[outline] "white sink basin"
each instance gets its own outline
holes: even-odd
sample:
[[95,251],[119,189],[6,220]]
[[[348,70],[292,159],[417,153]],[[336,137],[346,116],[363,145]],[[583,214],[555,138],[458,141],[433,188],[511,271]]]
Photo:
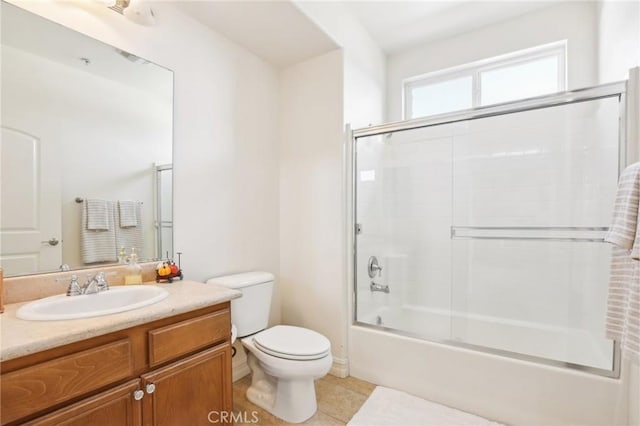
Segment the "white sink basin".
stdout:
[[110,290],[94,294],[74,296],[58,295],[37,300],[20,307],[16,313],[17,318],[28,320],[42,321],[75,319],[106,315],[136,309],[157,303],[167,297],[168,293],[165,289],[152,285],[129,285],[125,286],[112,287]]

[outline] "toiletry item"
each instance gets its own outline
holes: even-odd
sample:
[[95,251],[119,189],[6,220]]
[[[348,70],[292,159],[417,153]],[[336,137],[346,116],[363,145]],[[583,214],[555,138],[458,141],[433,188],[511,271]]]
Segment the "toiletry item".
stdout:
[[127,263],[126,258],[126,253],[125,248],[126,247],[122,246],[118,255],[118,263],[121,264],[125,264]]
[[124,278],[124,285],[133,284],[142,284],[142,269],[138,262],[138,256],[135,251],[135,248],[132,248],[128,264],[126,270]]

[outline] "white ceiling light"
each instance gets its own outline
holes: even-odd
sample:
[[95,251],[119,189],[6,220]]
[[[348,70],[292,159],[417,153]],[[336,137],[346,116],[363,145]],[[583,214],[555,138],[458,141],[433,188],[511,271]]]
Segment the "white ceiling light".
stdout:
[[147,0],[95,0],[103,4],[107,7],[123,15],[128,19],[138,24],[146,26],[150,26],[155,24],[155,14]]
[[130,0],[127,7],[124,8],[123,15],[132,21],[141,25],[150,26],[155,24],[155,15],[153,10],[147,2],[143,0]]

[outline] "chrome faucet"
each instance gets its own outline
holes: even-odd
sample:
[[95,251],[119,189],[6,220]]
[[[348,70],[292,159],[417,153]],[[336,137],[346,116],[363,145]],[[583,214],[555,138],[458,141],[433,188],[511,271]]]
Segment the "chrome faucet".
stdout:
[[106,274],[103,272],[99,272],[94,276],[87,274],[87,282],[82,286],[79,284],[77,275],[72,275],[70,284],[69,284],[66,295],[69,296],[74,296],[86,294],[96,294],[100,292],[109,290],[109,285],[105,278]]
[[87,274],[87,281],[83,287],[82,288],[82,294],[97,294],[99,290],[98,289],[98,281],[96,277],[97,276],[92,276],[91,274]]
[[390,292],[389,287],[388,285],[377,284],[372,280],[370,284],[370,288],[371,292],[382,292],[387,294]]
[[96,275],[97,287],[97,291],[100,292],[109,290],[109,285],[107,281],[106,282],[105,273],[103,272],[98,272]]
[[71,281],[67,289],[67,291],[66,295],[69,296],[74,296],[81,295],[82,293],[82,289],[79,284],[77,274],[76,276],[75,274],[71,276]]

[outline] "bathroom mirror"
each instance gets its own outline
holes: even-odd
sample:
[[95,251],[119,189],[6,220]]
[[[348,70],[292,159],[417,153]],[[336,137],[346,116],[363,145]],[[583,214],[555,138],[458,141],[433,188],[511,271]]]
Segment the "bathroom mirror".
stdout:
[[[173,255],[172,240],[172,152],[173,72],[113,46],[103,43],[2,1],[1,21],[2,63],[0,254],[0,259],[5,276],[28,274],[57,270],[66,263],[71,268],[94,267],[118,261],[119,248],[137,246],[140,259],[146,260]],[[87,200],[97,200],[98,210],[87,210]],[[96,234],[109,241],[107,253],[103,241],[96,241]]]

